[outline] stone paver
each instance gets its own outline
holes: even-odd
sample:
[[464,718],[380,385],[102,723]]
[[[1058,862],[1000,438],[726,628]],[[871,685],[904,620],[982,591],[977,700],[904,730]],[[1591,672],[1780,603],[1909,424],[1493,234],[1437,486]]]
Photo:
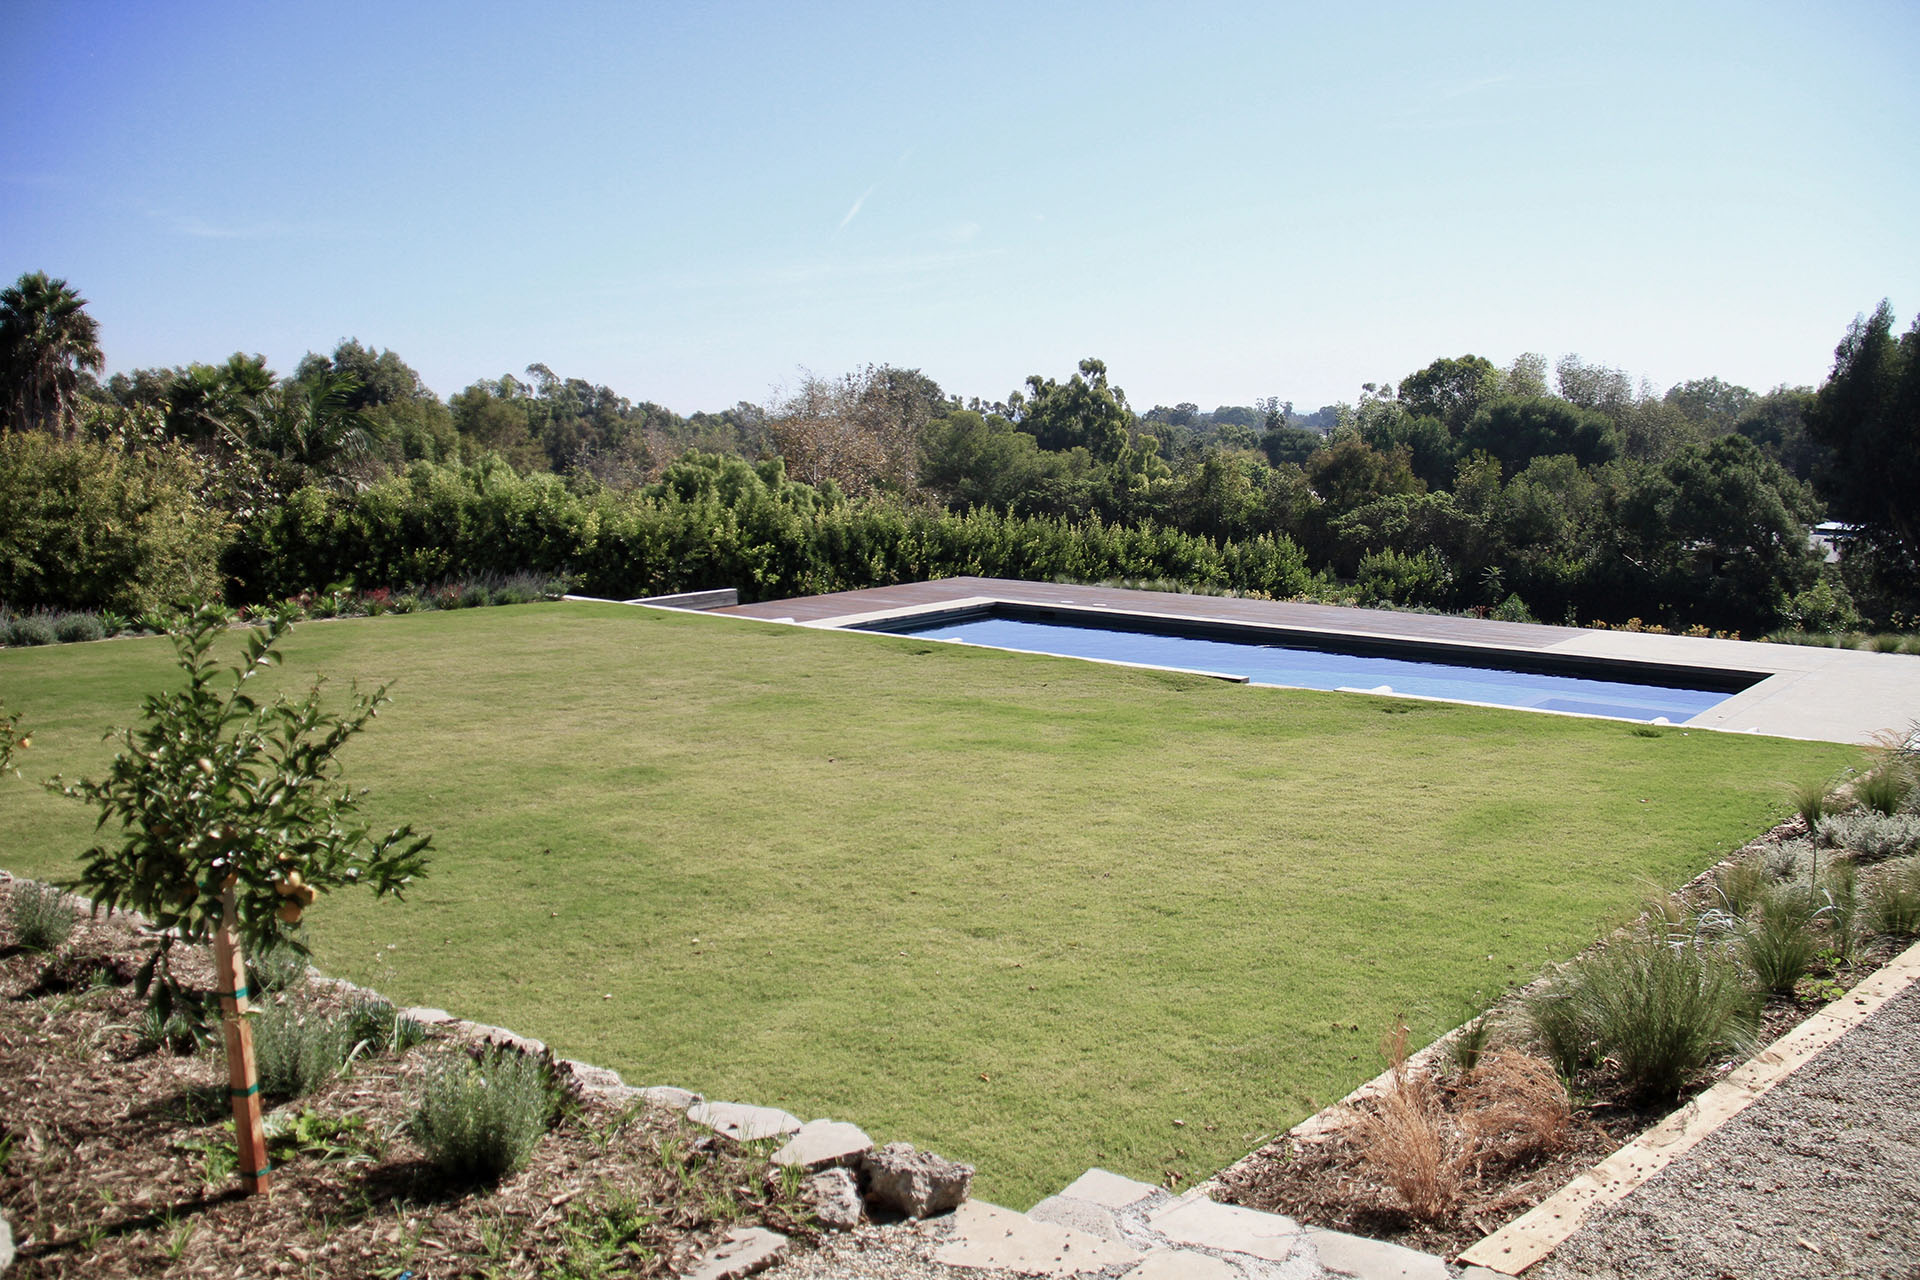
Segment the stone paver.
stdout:
[[736,1280],[768,1268],[785,1253],[789,1242],[787,1237],[760,1227],[734,1228],[719,1246],[696,1265],[695,1269],[687,1274],[686,1280]]
[[1173,1242],[1247,1254],[1274,1262],[1285,1262],[1301,1250],[1306,1240],[1300,1225],[1290,1218],[1201,1199],[1179,1202],[1148,1217],[1149,1224]]
[[1439,1257],[1386,1242],[1308,1226],[1306,1235],[1322,1266],[1329,1271],[1366,1280],[1450,1280],[1450,1272]]
[[1232,1264],[1209,1255],[1183,1249],[1163,1248],[1149,1253],[1139,1265],[1123,1274],[1122,1280],[1243,1280],[1243,1272]]
[[1116,1209],[1063,1194],[1044,1199],[1028,1211],[1028,1216],[1036,1220],[1088,1233],[1107,1240],[1124,1241]]
[[953,1214],[953,1236],[936,1251],[936,1260],[947,1265],[975,1269],[1003,1268],[1046,1277],[1071,1276],[1135,1261],[1142,1257],[1136,1249],[1072,1229],[1036,1221],[1021,1213],[980,1201],[968,1201]]
[[872,1149],[874,1143],[861,1129],[849,1123],[819,1119],[805,1123],[771,1158],[773,1164],[816,1170],[831,1165],[846,1164]]
[[797,1131],[803,1126],[798,1118],[783,1110],[729,1102],[703,1102],[691,1106],[687,1112],[689,1120],[713,1130],[717,1133],[738,1142],[748,1142],[763,1138],[783,1136]]
[[1091,1167],[1058,1195],[1115,1209],[1123,1208],[1160,1193],[1163,1189],[1155,1185],[1126,1178],[1103,1169]]

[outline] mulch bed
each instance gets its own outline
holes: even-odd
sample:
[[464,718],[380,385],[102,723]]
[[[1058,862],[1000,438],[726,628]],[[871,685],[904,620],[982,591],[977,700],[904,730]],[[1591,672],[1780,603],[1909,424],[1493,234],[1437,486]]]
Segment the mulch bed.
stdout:
[[[577,1090],[524,1169],[491,1188],[448,1186],[404,1133],[425,1071],[435,1055],[468,1051],[442,1034],[397,1056],[363,1056],[317,1092],[275,1108],[309,1118],[306,1148],[277,1150],[270,1197],[243,1197],[233,1174],[224,1060],[219,1050],[181,1054],[145,1045],[138,1031],[146,1004],[129,985],[151,943],[124,917],[82,919],[55,957],[20,949],[0,926],[0,1211],[11,1223],[19,1258],[8,1277],[263,1276],[437,1280],[442,1277],[655,1276],[679,1271],[736,1226],[756,1224],[811,1239],[797,1203],[764,1177],[764,1153],[737,1150],[669,1111]],[[345,997],[329,984],[310,982],[284,997],[320,1009]],[[180,970],[210,989],[212,969],[202,955]],[[0,922],[12,886],[0,879]]]
[[[1362,1118],[1378,1108],[1370,1099],[1322,1113],[1334,1122],[1300,1137],[1285,1134],[1218,1175],[1215,1199],[1287,1215],[1312,1225],[1373,1237],[1450,1258],[1514,1220],[1701,1093],[1746,1060],[1737,1058],[1718,1063],[1694,1080],[1673,1104],[1649,1108],[1622,1094],[1616,1082],[1602,1071],[1584,1071],[1572,1088],[1573,1107],[1563,1146],[1511,1160],[1491,1159],[1471,1169],[1462,1181],[1455,1210],[1437,1220],[1422,1220],[1409,1212],[1405,1201],[1366,1157]],[[1817,966],[1798,996],[1770,996],[1761,1012],[1755,1052],[1760,1051],[1891,960],[1902,948],[1887,939],[1861,947],[1852,964]],[[1416,1057],[1416,1068],[1438,1072],[1438,1092],[1450,1115],[1467,1077],[1437,1048]],[[1768,846],[1805,833],[1797,820],[1768,833],[1739,856],[1760,857]],[[1704,875],[1678,896],[1700,900],[1707,891]],[[1496,1006],[1495,1021],[1516,1011],[1520,992]]]

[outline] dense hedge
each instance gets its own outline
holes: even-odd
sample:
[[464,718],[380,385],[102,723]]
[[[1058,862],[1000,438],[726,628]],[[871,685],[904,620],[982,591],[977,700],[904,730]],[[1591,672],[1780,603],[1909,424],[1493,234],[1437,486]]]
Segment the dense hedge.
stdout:
[[0,603],[26,608],[139,613],[185,599],[217,598],[223,588],[218,559],[225,537],[220,515],[202,503],[205,474],[191,454],[168,447],[131,452],[86,441],[63,441],[39,432],[0,433]]
[[423,463],[357,494],[305,488],[242,527],[225,557],[234,602],[254,602],[335,585],[371,588],[515,571],[570,574],[583,593],[620,598],[723,586],[738,587],[744,600],[777,598],[965,574],[1038,580],[1155,577],[1281,595],[1300,593],[1314,583],[1301,550],[1287,538],[1263,537],[1223,544],[1156,525],[1136,527],[1010,516],[985,510],[957,516],[878,500],[855,503],[786,479],[778,461],[753,466],[733,457],[691,455],[672,466],[660,483],[633,493],[575,492],[553,475],[520,476],[501,464],[449,467]]

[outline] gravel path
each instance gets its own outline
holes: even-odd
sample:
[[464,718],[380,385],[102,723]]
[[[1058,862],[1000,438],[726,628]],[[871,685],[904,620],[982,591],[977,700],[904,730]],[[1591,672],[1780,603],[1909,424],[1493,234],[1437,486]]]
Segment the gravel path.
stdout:
[[1690,1280],[1783,1280],[1787,1278],[1920,1277],[1920,985],[1916,983],[1624,1200],[1597,1214],[1563,1245],[1527,1273],[1527,1280],[1612,1280],[1617,1277],[1685,1277]]

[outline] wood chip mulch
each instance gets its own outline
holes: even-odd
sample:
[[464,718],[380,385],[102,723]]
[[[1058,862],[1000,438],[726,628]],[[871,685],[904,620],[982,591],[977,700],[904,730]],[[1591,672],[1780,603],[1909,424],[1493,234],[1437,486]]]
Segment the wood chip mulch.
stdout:
[[[794,1200],[764,1177],[764,1154],[736,1150],[668,1111],[578,1088],[526,1167],[494,1187],[447,1186],[404,1132],[433,1056],[467,1050],[441,1034],[399,1056],[361,1056],[319,1091],[297,1100],[268,1099],[274,1110],[310,1120],[306,1148],[278,1148],[269,1198],[241,1196],[230,1158],[233,1138],[220,1050],[180,1053],[141,1042],[144,1002],[129,985],[151,942],[125,917],[85,918],[54,956],[24,950],[6,933],[8,883],[0,879],[0,1214],[10,1221],[18,1253],[13,1277],[297,1277],[408,1280],[455,1278],[650,1276],[675,1274],[736,1226],[755,1225],[814,1239]],[[325,983],[311,982],[279,997],[321,1009],[343,997]],[[183,971],[210,989],[212,970],[202,957]]]

